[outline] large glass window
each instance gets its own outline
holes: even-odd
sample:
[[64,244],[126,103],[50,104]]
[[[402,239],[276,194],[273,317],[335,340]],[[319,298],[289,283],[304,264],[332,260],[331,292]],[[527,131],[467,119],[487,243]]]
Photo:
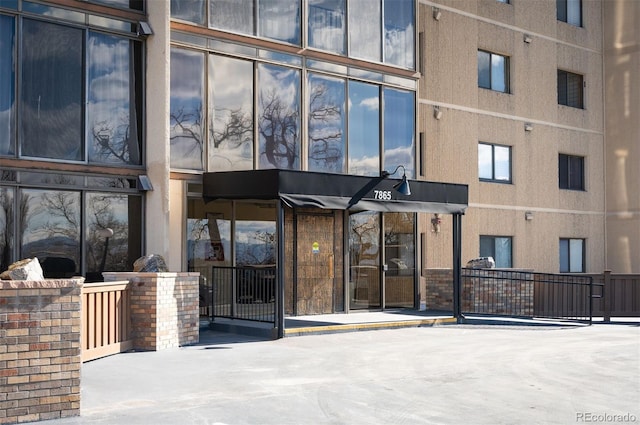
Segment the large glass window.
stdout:
[[1,187],[0,190],[0,270],[7,270],[13,259],[12,250],[15,246],[14,229],[13,223],[14,221],[14,213],[15,209],[13,208],[14,202],[15,192],[13,188]]
[[144,0],[88,0],[93,2],[105,4],[111,6],[126,8],[137,10],[143,10],[143,4]]
[[345,163],[345,83],[343,79],[327,77],[315,74],[309,74],[308,81],[309,92],[308,127],[308,167],[310,171],[320,171],[338,173],[344,173]]
[[509,61],[507,57],[484,51],[478,50],[478,87],[489,89],[496,91],[507,93],[509,92]]
[[141,236],[138,230],[141,228],[142,198],[138,196],[108,193],[86,193],[85,217],[86,263],[86,272],[89,277],[93,274],[99,275],[103,271],[124,271],[131,270],[133,264],[141,254]]
[[258,28],[259,36],[273,39],[297,45],[300,45],[300,0],[258,0]]
[[380,0],[349,0],[349,56],[376,61],[380,61],[382,50],[381,8]]
[[80,272],[81,201],[80,192],[57,190],[25,189],[21,192],[22,197],[20,201],[24,208],[21,226],[21,258],[38,258],[43,263],[43,271],[47,277],[49,271],[75,273]]
[[209,7],[210,27],[247,34],[254,34],[254,0],[210,0]]
[[414,23],[414,6],[413,1],[384,0],[384,62],[406,68],[414,69],[414,46],[415,42]]
[[131,62],[133,43],[123,38],[99,33],[91,33],[89,37],[88,52],[89,59],[87,136],[90,162],[132,164],[138,165],[142,163],[140,148],[137,109],[132,93],[134,89],[132,82],[137,79],[132,75],[134,70]]
[[22,155],[27,156],[80,161],[84,159],[83,138],[83,33],[81,29],[68,27],[24,18],[23,23],[20,122]]
[[349,93],[349,123],[348,132],[349,136],[348,147],[349,156],[348,163],[349,173],[360,175],[379,175],[380,171],[380,122],[379,113],[380,103],[379,86],[350,80],[348,85]]
[[259,88],[258,111],[259,155],[259,168],[300,169],[300,71],[268,64],[258,64],[258,84]]
[[339,54],[345,54],[346,14],[346,9],[345,0],[309,0],[308,13],[308,42],[310,47],[316,48],[333,52]]
[[[26,18],[22,19],[22,29],[17,48],[14,42],[16,20],[0,15],[0,155],[18,155],[24,157],[118,165],[125,164],[142,165],[142,43],[124,37]],[[19,81],[19,108],[15,106],[16,81]],[[83,14],[72,12],[84,18]]]
[[15,48],[14,43],[15,23],[14,19],[8,16],[0,15],[0,155],[13,155],[15,151],[15,105],[15,92],[14,83],[15,79],[14,72],[15,64],[13,60]]
[[507,182],[511,182],[511,147],[482,143],[478,143],[478,160],[479,178],[484,181]]
[[183,49],[171,48],[170,117],[171,167],[199,170],[203,170],[203,128],[202,123],[204,99],[204,54]]
[[480,235],[480,257],[491,257],[494,259],[496,267],[501,268],[512,268],[512,238],[504,236],[490,236]]
[[414,94],[410,92],[387,88],[383,91],[384,97],[384,168],[388,171],[392,172],[397,166],[401,165],[405,167],[406,175],[410,178],[414,177],[415,125],[415,105]]
[[585,249],[585,240],[583,239],[561,238],[559,242],[560,273],[581,273],[585,272],[585,263],[584,259]]
[[212,171],[241,170],[253,169],[253,92],[253,62],[214,55],[210,55],[209,62],[210,117],[208,154],[209,158],[208,169]]
[[580,190],[585,190],[584,179],[584,158],[577,156],[563,154],[559,154],[559,189]]
[[384,227],[385,261],[387,268],[385,282],[385,307],[410,308],[414,306],[415,258],[415,213],[384,213]]
[[203,25],[205,22],[205,8],[206,0],[171,0],[171,17]]

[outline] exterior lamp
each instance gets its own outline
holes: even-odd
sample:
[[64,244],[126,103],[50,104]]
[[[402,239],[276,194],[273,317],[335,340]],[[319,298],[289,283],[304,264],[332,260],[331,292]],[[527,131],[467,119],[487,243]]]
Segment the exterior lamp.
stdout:
[[381,174],[383,178],[387,178],[397,173],[401,167],[403,171],[403,175],[401,181],[393,186],[393,188],[403,195],[407,196],[411,195],[410,187],[406,175],[406,171],[404,165],[398,165],[393,172],[384,171],[383,170]]

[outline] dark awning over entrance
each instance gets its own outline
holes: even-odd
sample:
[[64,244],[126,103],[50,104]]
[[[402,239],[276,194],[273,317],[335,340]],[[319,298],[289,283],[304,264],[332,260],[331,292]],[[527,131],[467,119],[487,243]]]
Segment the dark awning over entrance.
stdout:
[[380,177],[360,176],[290,170],[268,169],[259,170],[203,173],[203,196],[206,201],[220,199],[235,200],[242,199],[265,200],[280,200],[290,207],[310,207],[340,210],[394,212],[421,212],[455,214],[463,214],[468,205],[468,185],[410,180],[411,195],[404,196],[392,188],[400,180]]

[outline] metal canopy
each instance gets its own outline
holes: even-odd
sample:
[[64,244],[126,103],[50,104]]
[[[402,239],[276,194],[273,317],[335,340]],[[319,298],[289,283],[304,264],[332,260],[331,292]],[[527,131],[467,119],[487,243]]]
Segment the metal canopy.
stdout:
[[241,199],[266,200],[280,200],[289,207],[311,207],[338,210],[391,212],[420,212],[454,214],[463,214],[468,206],[468,185],[410,180],[411,195],[406,196],[397,192],[392,186],[401,180],[372,176],[361,176],[277,169],[203,173],[203,196],[206,202],[218,199],[236,200]]

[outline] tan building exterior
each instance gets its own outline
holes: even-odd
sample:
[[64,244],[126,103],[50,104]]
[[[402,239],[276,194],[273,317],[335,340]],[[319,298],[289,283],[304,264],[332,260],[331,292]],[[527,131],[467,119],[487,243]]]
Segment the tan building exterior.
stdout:
[[635,1],[620,1],[616,2],[605,2],[604,15],[605,112],[606,167],[607,251],[607,268],[620,273],[640,273],[640,268],[640,105],[640,91],[637,87],[637,82],[640,77],[640,33],[637,28],[640,17],[640,4]]

